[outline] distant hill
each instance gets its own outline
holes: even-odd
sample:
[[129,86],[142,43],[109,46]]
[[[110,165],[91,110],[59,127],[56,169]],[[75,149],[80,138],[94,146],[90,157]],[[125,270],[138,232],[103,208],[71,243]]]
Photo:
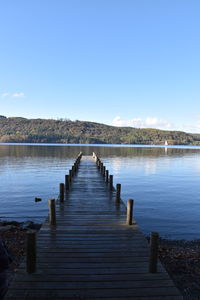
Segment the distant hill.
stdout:
[[185,145],[200,145],[200,135],[196,134],[191,134],[179,131],[167,131],[155,129],[140,129],[128,127],[117,127],[91,122],[83,121],[79,121],[44,119],[29,119],[18,117],[13,117],[7,118],[3,116],[0,116],[0,142],[17,142],[40,143],[60,143],[107,144],[164,144],[165,140],[167,140],[168,144]]

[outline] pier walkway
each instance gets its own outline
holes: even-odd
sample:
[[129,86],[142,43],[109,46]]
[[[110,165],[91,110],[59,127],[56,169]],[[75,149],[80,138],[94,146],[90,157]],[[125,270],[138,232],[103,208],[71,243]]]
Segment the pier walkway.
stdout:
[[154,274],[148,272],[149,248],[147,241],[136,224],[130,226],[126,225],[126,208],[123,203],[117,204],[115,200],[115,192],[111,192],[100,174],[92,157],[83,157],[77,173],[74,177],[70,190],[67,194],[63,203],[57,202],[56,206],[57,226],[50,226],[47,220],[43,225],[37,236],[37,271],[32,274],[26,274],[26,264],[22,263],[6,295],[6,299],[25,299],[30,300],[34,299],[99,300],[125,300],[129,299],[154,300],[177,300],[182,298],[179,292],[163,267],[158,262],[158,272]]

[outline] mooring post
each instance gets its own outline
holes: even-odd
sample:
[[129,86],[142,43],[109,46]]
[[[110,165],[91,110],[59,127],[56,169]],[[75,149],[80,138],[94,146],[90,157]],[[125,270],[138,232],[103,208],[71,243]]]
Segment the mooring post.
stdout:
[[26,269],[27,273],[31,274],[32,273],[36,272],[36,232],[27,232],[26,239]]
[[55,203],[55,199],[50,199],[48,200],[49,206],[49,221],[50,225],[56,225],[56,210]]
[[60,186],[60,193],[59,194],[60,202],[64,202],[64,183],[60,183],[59,188]]
[[105,182],[108,183],[109,181],[109,172],[110,171],[106,170],[106,175]]
[[78,171],[79,165],[79,160],[77,158],[76,163],[76,171]]
[[100,164],[100,159],[98,157],[97,164],[98,169]]
[[81,160],[83,154],[82,153],[81,151],[78,156],[79,160]]
[[65,191],[67,192],[69,189],[69,175],[65,175]]
[[72,178],[75,174],[75,168],[73,164],[72,169]]
[[72,180],[72,170],[70,168],[69,173],[69,181],[71,184]]
[[104,166],[102,162],[101,164],[100,171],[100,172],[103,176],[103,170]]
[[149,272],[152,273],[156,273],[157,271],[158,252],[158,246],[159,234],[156,232],[152,232],[150,238],[150,249],[149,266]]
[[100,174],[102,171],[102,162],[100,162]]
[[110,175],[109,178],[109,184],[110,190],[113,190],[113,175]]
[[100,158],[98,161],[98,169],[100,169],[101,163]]
[[103,166],[103,173],[102,174],[104,178],[105,176],[106,168],[107,167]]
[[116,202],[119,203],[121,198],[121,184],[117,184],[116,187]]
[[127,203],[127,220],[126,224],[128,225],[132,225],[134,223],[132,222],[133,216],[133,205],[134,201],[133,199],[129,199]]

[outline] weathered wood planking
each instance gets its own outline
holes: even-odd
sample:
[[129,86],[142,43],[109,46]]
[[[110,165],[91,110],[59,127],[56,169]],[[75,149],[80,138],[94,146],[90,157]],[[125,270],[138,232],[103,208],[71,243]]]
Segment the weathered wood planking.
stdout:
[[159,262],[157,274],[148,274],[149,247],[137,224],[126,226],[126,208],[122,202],[117,203],[115,192],[111,192],[109,185],[104,182],[105,178],[101,175],[92,159],[84,156],[80,165],[78,174],[73,178],[73,182],[62,203],[58,202],[56,208],[57,226],[49,226],[48,221],[44,223],[37,237],[37,272],[28,276],[25,270],[25,261],[21,265],[7,294],[6,299],[58,299],[107,300],[123,300],[128,299],[155,300],[163,299],[174,300],[182,299],[182,297],[165,270]]

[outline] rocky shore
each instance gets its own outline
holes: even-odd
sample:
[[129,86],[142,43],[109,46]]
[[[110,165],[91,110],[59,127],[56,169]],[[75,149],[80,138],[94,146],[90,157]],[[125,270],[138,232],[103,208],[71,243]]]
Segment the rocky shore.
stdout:
[[3,299],[3,295],[7,287],[12,280],[17,268],[23,259],[25,254],[26,242],[26,234],[28,230],[39,230],[42,224],[36,224],[30,221],[24,222],[20,222],[10,221],[12,222],[4,221],[0,221],[0,241],[2,245],[5,250],[6,255],[9,256],[9,267],[5,270],[0,267],[0,299]]
[[[191,241],[179,240],[169,240],[160,238],[159,243],[159,257],[162,263],[165,267],[172,278],[176,286],[181,292],[185,299],[190,300],[195,300],[200,299],[200,239]],[[7,277],[8,283],[11,282],[18,266],[24,257],[25,253],[26,235],[27,230],[39,230],[41,225],[30,222],[18,223],[20,222],[0,222],[0,236],[12,260],[7,271]]]
[[180,290],[185,299],[190,300],[200,300],[200,239],[190,241],[182,240],[170,240],[161,238],[159,242],[159,257],[162,263],[170,275],[178,289]]

